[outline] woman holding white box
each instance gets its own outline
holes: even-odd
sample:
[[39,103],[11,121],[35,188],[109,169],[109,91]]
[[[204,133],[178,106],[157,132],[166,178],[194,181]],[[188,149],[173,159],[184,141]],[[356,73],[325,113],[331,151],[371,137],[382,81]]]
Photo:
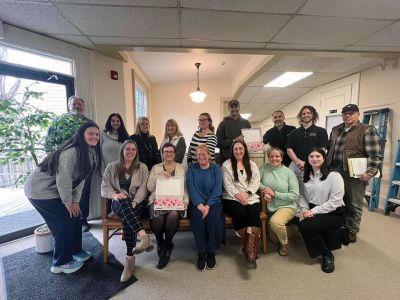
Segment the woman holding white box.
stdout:
[[[151,228],[156,237],[157,243],[157,252],[159,259],[157,266],[158,269],[162,269],[166,267],[169,262],[174,245],[172,242],[174,236],[178,228],[180,218],[184,216],[185,214],[188,202],[188,195],[184,186],[183,198],[180,199],[181,195],[176,195],[176,197],[163,197],[163,199],[157,199],[156,195],[157,181],[159,179],[168,179],[172,177],[180,176],[184,182],[185,180],[186,169],[180,164],[175,162],[176,147],[171,143],[167,142],[162,146],[161,151],[163,159],[163,163],[157,164],[151,170],[148,182],[147,183],[147,188],[151,194],[149,198],[149,206],[151,222],[150,223]],[[158,204],[159,201],[161,203],[157,206],[161,208],[155,210],[155,204]],[[166,205],[166,209],[162,209],[162,205]]]

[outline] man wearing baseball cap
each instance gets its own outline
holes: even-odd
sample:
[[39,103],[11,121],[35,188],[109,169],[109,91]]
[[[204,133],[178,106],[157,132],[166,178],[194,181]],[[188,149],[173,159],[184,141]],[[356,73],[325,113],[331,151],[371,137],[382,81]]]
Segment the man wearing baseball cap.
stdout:
[[219,125],[216,133],[218,141],[218,146],[220,149],[221,165],[225,160],[230,159],[230,150],[231,146],[234,142],[239,140],[243,140],[243,136],[241,130],[245,128],[251,128],[250,122],[247,120],[241,117],[239,112],[240,108],[240,104],[238,100],[234,99],[229,101],[228,108],[230,115],[224,118],[222,122]]
[[[360,225],[363,209],[363,201],[365,194],[366,187],[370,179],[377,174],[381,164],[380,147],[380,140],[377,132],[374,126],[362,124],[359,120],[360,115],[358,106],[354,104],[347,104],[341,110],[343,123],[333,127],[330,137],[327,160],[328,165],[334,170],[338,171],[342,175],[345,185],[345,195],[344,199],[347,209],[345,217],[347,226],[349,230],[349,238],[350,242],[356,242],[356,236],[360,229]],[[356,174],[358,178],[350,177],[348,167],[348,158],[367,158],[367,169],[364,173]]]

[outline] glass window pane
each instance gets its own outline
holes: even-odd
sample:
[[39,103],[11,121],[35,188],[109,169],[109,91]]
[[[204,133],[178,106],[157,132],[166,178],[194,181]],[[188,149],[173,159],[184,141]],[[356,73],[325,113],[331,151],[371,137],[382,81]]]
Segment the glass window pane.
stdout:
[[0,45],[0,60],[10,63],[15,64],[26,66],[38,69],[46,70],[69,75],[72,75],[72,61],[64,60],[40,54],[30,52]]

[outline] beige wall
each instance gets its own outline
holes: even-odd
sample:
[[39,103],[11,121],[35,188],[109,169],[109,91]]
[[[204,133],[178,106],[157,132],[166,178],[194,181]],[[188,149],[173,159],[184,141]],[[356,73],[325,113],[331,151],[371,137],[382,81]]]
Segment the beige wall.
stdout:
[[127,129],[130,134],[134,134],[136,124],[135,119],[134,90],[134,79],[139,80],[142,85],[147,89],[148,94],[148,98],[149,110],[151,106],[151,95],[152,97],[151,83],[145,74],[138,65],[131,57],[131,56],[125,53],[122,53],[127,62],[123,64],[124,82],[125,101],[125,105],[126,119],[124,119],[125,124]]
[[200,87],[203,92],[207,93],[207,97],[203,103],[197,104],[191,101],[189,94],[195,89],[195,82],[189,80],[188,82],[159,84],[153,84],[152,89],[151,112],[150,111],[151,133],[156,136],[158,143],[160,143],[164,134],[165,122],[170,118],[176,119],[184,135],[187,145],[198,126],[198,115],[203,112],[209,112],[213,120],[213,123],[216,128],[221,120],[221,97],[230,97],[231,87],[230,81],[204,81],[200,82]]
[[[113,58],[107,57],[97,53],[94,53],[94,73],[95,111],[95,115],[94,117],[100,127],[103,128],[107,119],[110,114],[115,112],[120,113],[123,119],[125,119],[125,97],[124,90],[123,67],[122,62]],[[117,71],[119,76],[118,80],[111,80],[110,73],[111,69]]]

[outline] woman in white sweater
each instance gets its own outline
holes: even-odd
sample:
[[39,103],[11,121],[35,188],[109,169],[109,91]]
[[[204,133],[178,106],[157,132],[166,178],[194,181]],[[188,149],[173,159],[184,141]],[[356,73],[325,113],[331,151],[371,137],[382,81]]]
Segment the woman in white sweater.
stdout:
[[[153,247],[150,237],[146,233],[141,222],[141,215],[146,205],[144,200],[147,195],[147,190],[146,185],[148,178],[148,170],[147,166],[139,161],[137,144],[133,141],[128,139],[121,146],[119,154],[119,160],[108,164],[104,173],[101,188],[101,196],[112,200],[111,208],[116,214],[122,218],[124,235],[127,248],[126,259],[123,272],[121,276],[121,282],[126,282],[132,277],[134,268],[135,259],[134,255],[146,251],[151,251]],[[140,244],[135,247],[138,234],[141,239]]]
[[253,269],[257,268],[256,259],[258,248],[258,244],[260,233],[260,201],[257,193],[260,183],[260,177],[259,170],[256,164],[250,160],[247,145],[242,141],[236,141],[231,148],[231,159],[224,162],[222,166],[224,191],[223,194],[223,202],[224,212],[232,217],[234,227],[244,243],[243,251],[246,257],[248,267]]
[[345,205],[343,200],[344,192],[344,185],[342,177],[338,172],[332,171],[330,172],[326,163],[326,152],[321,148],[313,148],[309,154],[304,169],[304,195],[301,195],[299,200],[301,212],[304,218],[298,225],[306,245],[310,257],[322,256],[322,261],[321,268],[323,272],[330,273],[334,271],[334,257],[327,243],[327,235],[332,231],[337,230],[344,225],[344,221]]

